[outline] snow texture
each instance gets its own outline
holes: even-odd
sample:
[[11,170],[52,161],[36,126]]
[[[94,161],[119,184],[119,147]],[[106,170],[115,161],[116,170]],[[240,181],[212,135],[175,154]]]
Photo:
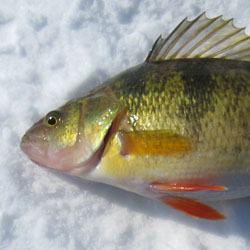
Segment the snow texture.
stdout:
[[173,210],[156,201],[148,199],[102,184],[86,182],[41,168],[30,162],[19,148],[20,139],[23,134],[38,118],[72,98],[80,95],[85,91],[96,86],[106,79],[144,60],[155,39],[161,34],[167,34],[185,17],[193,18],[205,10],[209,18],[222,14],[226,19],[234,17],[236,26],[247,27],[246,32],[250,34],[250,0],[219,1],[185,0],[123,0],[117,1],[97,0],[1,0],[0,7],[0,162],[0,250],[62,250],[85,250],[89,249],[116,250],[124,249],[135,250],[203,250],[211,249],[250,250],[250,199],[245,199],[213,203],[209,203],[228,216],[227,220],[218,222],[192,219]]

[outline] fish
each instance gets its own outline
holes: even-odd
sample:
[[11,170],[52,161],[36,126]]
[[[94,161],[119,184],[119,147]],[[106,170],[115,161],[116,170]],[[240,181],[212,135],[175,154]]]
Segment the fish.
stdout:
[[233,19],[225,20],[220,16],[209,19],[204,12],[192,20],[185,19],[165,38],[159,36],[147,56],[145,61],[105,81],[101,85],[82,96],[69,101],[64,105],[50,112],[33,125],[22,137],[20,147],[30,160],[38,165],[86,180],[108,184],[161,202],[191,217],[212,220],[220,220],[228,218],[207,203],[229,199],[236,199],[250,196],[250,68],[250,38],[243,29],[234,26]]

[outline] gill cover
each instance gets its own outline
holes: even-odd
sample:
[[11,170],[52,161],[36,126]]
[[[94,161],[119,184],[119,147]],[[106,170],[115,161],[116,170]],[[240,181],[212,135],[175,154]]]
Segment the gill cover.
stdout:
[[101,159],[104,153],[105,149],[116,132],[117,132],[121,122],[123,119],[125,114],[125,110],[121,106],[117,99],[113,97],[110,93],[100,92],[94,92],[96,93],[87,96],[83,98],[76,100],[80,104],[79,124],[78,143],[80,144],[84,142],[88,144],[88,154],[83,156],[78,165],[78,166],[72,169],[70,174],[80,176],[84,174],[97,166]]

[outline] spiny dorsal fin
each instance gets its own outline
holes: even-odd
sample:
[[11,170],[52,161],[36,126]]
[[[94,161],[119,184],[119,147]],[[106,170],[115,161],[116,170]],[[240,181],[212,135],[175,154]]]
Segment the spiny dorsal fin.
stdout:
[[146,61],[149,62],[160,61],[170,59],[193,58],[217,58],[232,59],[250,61],[250,36],[246,35],[245,28],[238,28],[234,26],[233,19],[227,20],[223,20],[221,15],[211,19],[206,17],[205,13],[203,13],[192,21],[188,21],[186,17],[173,31],[167,38],[163,39],[161,36],[157,39],[147,57]]

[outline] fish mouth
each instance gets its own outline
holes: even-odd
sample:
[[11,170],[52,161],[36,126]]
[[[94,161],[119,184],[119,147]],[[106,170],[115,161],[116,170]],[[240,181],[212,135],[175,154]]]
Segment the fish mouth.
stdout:
[[45,137],[41,137],[30,135],[27,132],[23,137],[21,141],[20,146],[21,150],[27,155],[29,159],[37,165],[39,166],[64,172],[66,172],[74,167],[71,160],[70,159],[72,152],[73,148],[63,149],[58,151],[54,151],[50,146],[48,142]]
[[26,154],[31,161],[40,166],[48,168],[47,163],[46,165],[48,148],[45,139],[43,144],[39,143],[36,142],[34,138],[30,136],[26,133],[22,138],[20,145],[21,150]]

